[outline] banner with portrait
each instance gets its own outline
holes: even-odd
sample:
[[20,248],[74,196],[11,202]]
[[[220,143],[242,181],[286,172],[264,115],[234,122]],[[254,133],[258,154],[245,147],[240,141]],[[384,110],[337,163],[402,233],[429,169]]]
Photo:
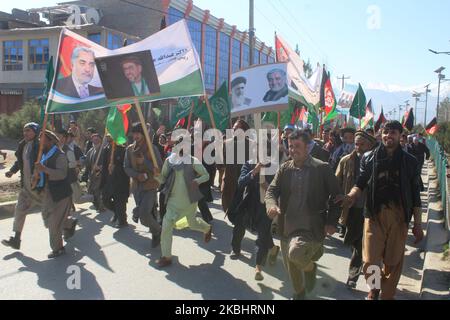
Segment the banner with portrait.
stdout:
[[287,73],[287,63],[276,63],[272,64],[254,66],[235,73],[231,76],[231,117],[238,117],[258,113],[273,111],[279,111],[286,110],[288,106],[289,93]]
[[351,107],[354,99],[358,90],[358,85],[346,84],[339,97],[337,101],[337,109],[343,113],[348,114]]
[[[107,49],[67,29],[63,29],[61,33],[58,54],[58,59],[53,82],[50,92],[46,108],[47,113],[52,114],[77,112],[131,103],[137,98],[140,102],[145,102],[189,96],[200,96],[204,94],[203,78],[200,60],[192,41],[186,21],[182,20],[139,42],[114,50]],[[120,94],[113,100],[107,101],[104,90],[95,61],[94,59],[120,55],[129,59],[117,61],[113,60],[111,66],[115,66],[115,73],[123,75],[122,79],[137,79],[137,86],[129,85],[133,90],[134,100],[124,96],[128,94]],[[137,75],[138,64],[144,68],[143,79],[140,84]],[[154,61],[145,61],[146,57]],[[156,71],[156,80],[152,70]],[[113,83],[109,83],[110,88]]]

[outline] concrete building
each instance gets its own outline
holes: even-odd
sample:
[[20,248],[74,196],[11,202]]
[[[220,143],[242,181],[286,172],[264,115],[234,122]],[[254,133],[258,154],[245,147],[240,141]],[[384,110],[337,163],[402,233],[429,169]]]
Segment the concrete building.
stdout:
[[[210,11],[196,7],[192,1],[180,0],[81,0],[79,1],[66,2],[53,7],[29,9],[25,12],[21,11],[21,21],[14,20],[13,15],[3,17],[0,13],[0,41],[0,49],[3,53],[2,58],[2,68],[0,76],[0,88],[6,95],[0,94],[0,113],[13,111],[24,101],[42,94],[46,66],[50,55],[56,56],[59,34],[62,27],[67,26],[84,36],[108,48],[121,47],[125,38],[137,41],[157,32],[165,25],[170,25],[184,18],[187,20],[192,39],[201,58],[207,94],[212,94],[225,81],[229,82],[232,73],[249,66],[249,38],[246,32],[239,31],[237,27],[228,24],[222,19],[215,17]],[[274,63],[274,50],[257,39],[255,40],[254,64]],[[162,110],[166,111],[173,101],[163,101],[158,104],[163,106]],[[47,23],[37,19],[37,14]],[[10,21],[6,24],[1,24],[2,20]]]

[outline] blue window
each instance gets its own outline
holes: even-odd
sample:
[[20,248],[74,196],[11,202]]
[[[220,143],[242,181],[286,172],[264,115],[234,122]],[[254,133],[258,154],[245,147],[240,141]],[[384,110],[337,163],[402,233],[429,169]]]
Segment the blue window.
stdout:
[[274,63],[275,62],[275,58],[273,56],[269,56],[268,62],[270,63]]
[[220,45],[219,49],[220,53],[219,58],[219,81],[216,87],[220,87],[223,83],[223,82],[227,82],[228,84],[229,72],[229,62],[230,52],[229,48],[230,44],[230,37],[224,33],[220,33]]
[[261,64],[267,64],[268,62],[268,56],[266,54],[262,53],[261,56]]
[[107,48],[110,49],[114,49],[121,48],[123,45],[124,38],[120,35],[108,32],[107,39]]
[[240,70],[241,66],[241,59],[240,48],[241,44],[239,40],[233,39],[232,48],[232,73],[234,73]]
[[92,34],[88,34],[88,38],[89,40],[94,42],[100,45],[101,43],[101,33],[90,33]]
[[260,63],[260,52],[256,49],[254,49],[254,57],[253,57],[254,59],[253,60],[255,65],[261,64]]
[[205,47],[204,64],[204,68],[205,86],[206,90],[210,92],[214,92],[215,88],[216,61],[217,33],[215,29],[207,25],[205,29]]
[[168,16],[168,25],[171,25],[183,19],[184,19],[184,14],[180,11],[174,8],[170,7],[169,9]]
[[242,68],[247,68],[249,65],[249,59],[250,51],[249,46],[248,44],[244,44],[243,49],[243,55]]
[[187,20],[188,26],[192,40],[199,56],[201,56],[202,52],[202,24],[200,21],[190,18],[191,19]]
[[29,41],[29,70],[46,70],[49,59],[49,39],[34,39]]
[[3,71],[11,71],[22,70],[23,66],[22,67],[23,59],[23,44],[22,40],[18,40],[14,41],[3,41]]

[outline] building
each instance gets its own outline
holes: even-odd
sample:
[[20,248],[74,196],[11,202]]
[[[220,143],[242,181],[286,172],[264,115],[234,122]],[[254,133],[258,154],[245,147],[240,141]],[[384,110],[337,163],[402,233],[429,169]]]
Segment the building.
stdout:
[[[237,27],[228,24],[222,19],[213,16],[209,10],[204,10],[195,6],[192,0],[82,0],[78,1],[66,2],[53,7],[30,9],[25,12],[21,11],[21,18],[19,22],[12,15],[3,17],[8,23],[2,24],[2,15],[0,15],[0,40],[0,49],[3,53],[2,58],[2,69],[0,77],[0,90],[5,90],[0,96],[0,112],[11,112],[25,100],[38,96],[42,93],[45,73],[49,56],[56,56],[59,34],[62,27],[67,26],[84,36],[108,48],[116,48],[122,46],[125,38],[135,41],[149,36],[157,32],[163,27],[183,19],[187,20],[192,39],[201,59],[207,93],[212,94],[225,81],[229,83],[231,74],[249,66],[250,47],[248,33],[239,31]],[[275,62],[273,49],[257,39],[255,41],[254,64],[263,64]],[[164,111],[169,110],[174,101],[164,101],[159,103]],[[44,24],[36,15],[48,22]],[[16,107],[10,105],[14,100]],[[11,96],[18,97],[13,100]]]

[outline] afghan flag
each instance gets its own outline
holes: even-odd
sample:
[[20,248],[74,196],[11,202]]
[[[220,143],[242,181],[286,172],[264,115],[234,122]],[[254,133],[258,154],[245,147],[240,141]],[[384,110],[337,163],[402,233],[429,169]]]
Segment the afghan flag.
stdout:
[[323,124],[329,122],[335,119],[339,115],[336,108],[337,104],[334,92],[332,86],[329,72],[327,73],[324,68],[323,80],[321,94],[321,106],[325,113],[325,118],[324,116]]
[[133,106],[128,104],[129,105],[124,105],[115,107],[111,107],[107,119],[106,128],[108,132],[112,137],[114,141],[117,145],[124,145],[127,141],[127,135],[129,127],[129,123],[127,113]]
[[414,125],[414,117],[413,108],[410,108],[409,111],[407,111],[404,118],[403,127],[409,130],[410,131],[413,129]]
[[366,97],[363,89],[361,85],[362,84],[359,84],[358,89],[350,109],[350,115],[355,118],[360,119],[361,119],[366,116],[365,115],[367,103]]
[[381,109],[381,113],[378,119],[375,124],[374,128],[375,132],[378,132],[383,124],[387,122],[387,119],[385,118],[383,108]]
[[438,129],[437,118],[435,117],[427,126],[425,129],[428,135],[435,135],[437,133]]
[[374,124],[374,114],[372,106],[372,100],[369,100],[369,102],[367,105],[366,110],[366,114],[361,123],[361,129],[363,129],[367,127],[372,128],[373,128]]

